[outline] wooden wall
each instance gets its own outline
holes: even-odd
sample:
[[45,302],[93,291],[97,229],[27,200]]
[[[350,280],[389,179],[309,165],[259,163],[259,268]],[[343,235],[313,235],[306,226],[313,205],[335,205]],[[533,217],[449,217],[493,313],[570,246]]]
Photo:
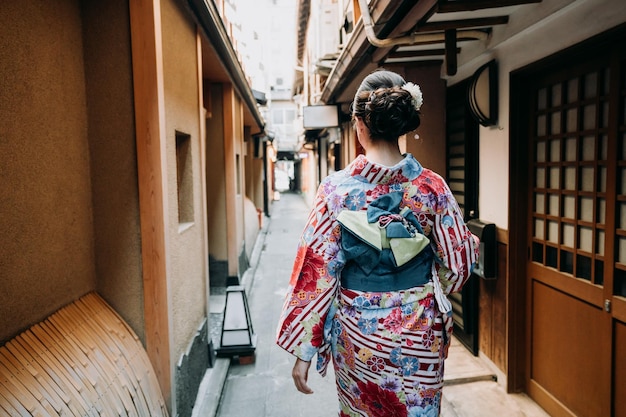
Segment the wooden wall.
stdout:
[[506,335],[507,323],[506,305],[507,265],[508,240],[505,232],[498,230],[498,244],[497,251],[498,261],[497,278],[493,280],[480,279],[479,298],[479,327],[478,331],[479,341],[479,350],[493,362],[502,372],[506,373],[507,365]]

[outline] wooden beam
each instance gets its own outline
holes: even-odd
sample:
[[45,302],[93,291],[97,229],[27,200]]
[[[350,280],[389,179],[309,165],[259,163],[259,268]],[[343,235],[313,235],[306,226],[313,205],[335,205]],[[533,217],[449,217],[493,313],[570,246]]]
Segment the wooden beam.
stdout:
[[[436,49],[419,50],[411,51],[398,51],[390,53],[387,57],[387,59],[407,58],[416,57],[441,56],[445,55],[446,51],[442,48],[438,48]],[[460,54],[461,48],[457,48],[456,52]]]
[[145,338],[146,350],[154,369],[166,402],[171,410],[171,385],[169,319],[167,284],[167,198],[166,146],[161,27],[159,0],[135,0],[130,2],[130,19],[136,136],[142,261]]
[[446,53],[445,55],[446,67],[447,75],[451,76],[456,74],[457,70],[457,62],[456,29],[450,29],[445,31],[445,49]]
[[[403,18],[399,24],[397,24],[385,38],[392,38],[402,36],[411,31],[415,24],[415,22],[426,22],[436,10],[437,4],[437,0],[428,0],[426,1],[419,1]],[[372,54],[372,62],[379,62],[383,60],[389,51],[389,48],[377,48]],[[372,18],[377,25],[381,22],[386,22],[389,20],[390,16],[379,15],[374,9],[372,12]],[[387,6],[386,11],[393,10],[393,4],[390,0],[389,4],[392,4],[392,7]]]
[[458,20],[442,21],[426,23],[417,27],[415,31],[419,33],[424,32],[445,31],[451,29],[476,28],[483,27],[488,27],[496,25],[507,24],[509,20],[509,16],[496,16],[492,17]]
[[455,1],[444,1],[439,4],[438,9],[438,13],[445,13],[458,12],[471,11],[495,8],[529,4],[539,3],[543,0],[486,0],[480,1],[468,0],[464,1],[459,0]]
[[232,84],[223,84],[223,97],[224,157],[226,196],[226,216],[227,246],[228,276],[236,276],[238,273],[238,249],[237,220],[236,189],[237,185],[236,148],[236,104],[235,90]]
[[208,206],[207,183],[207,151],[206,136],[207,112],[206,105],[204,97],[209,87],[204,85],[203,71],[202,46],[202,32],[198,26],[196,32],[197,79],[198,87],[199,132],[199,138],[198,138],[200,153],[200,173],[201,185],[202,217],[204,230],[203,237],[203,256],[205,261],[203,267],[203,276],[205,277],[206,305],[206,312],[210,311],[209,301],[210,297],[209,272]]

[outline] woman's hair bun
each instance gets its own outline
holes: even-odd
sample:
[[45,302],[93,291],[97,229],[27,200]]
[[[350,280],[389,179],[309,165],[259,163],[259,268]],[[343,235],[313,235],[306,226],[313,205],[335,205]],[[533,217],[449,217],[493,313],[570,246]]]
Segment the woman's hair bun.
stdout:
[[375,138],[394,139],[415,129],[419,126],[420,122],[419,112],[415,108],[411,94],[400,87],[390,87],[377,89],[371,93],[365,106],[366,112],[365,118],[371,134]]
[[416,129],[420,124],[420,113],[416,107],[414,98],[407,89],[401,87],[407,84],[400,75],[389,71],[376,71],[368,76],[362,83],[358,90],[353,103],[353,116],[361,118],[369,129],[372,138],[382,139],[392,141],[405,134]]

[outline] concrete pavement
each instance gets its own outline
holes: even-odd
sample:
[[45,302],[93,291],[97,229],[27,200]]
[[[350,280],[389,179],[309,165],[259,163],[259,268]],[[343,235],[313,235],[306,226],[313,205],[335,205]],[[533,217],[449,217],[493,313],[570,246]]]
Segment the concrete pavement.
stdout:
[[[258,339],[253,363],[242,364],[219,357],[214,367],[208,370],[201,384],[192,417],[308,417],[337,416],[338,408],[332,366],[324,379],[312,368],[308,379],[315,394],[305,395],[297,392],[290,377],[294,358],[276,345],[274,339],[278,320],[287,288],[298,240],[307,219],[309,208],[299,194],[283,193],[280,200],[274,202],[271,219],[266,218],[252,255],[251,266],[242,279],[248,298],[253,327]],[[475,357],[454,339],[446,365],[444,395],[442,405],[442,417],[548,417],[546,413],[525,395],[508,395],[497,380],[503,381],[503,375],[485,359]],[[225,297],[218,292],[210,300],[212,321],[219,321]],[[211,334],[214,342],[219,342],[219,334]]]

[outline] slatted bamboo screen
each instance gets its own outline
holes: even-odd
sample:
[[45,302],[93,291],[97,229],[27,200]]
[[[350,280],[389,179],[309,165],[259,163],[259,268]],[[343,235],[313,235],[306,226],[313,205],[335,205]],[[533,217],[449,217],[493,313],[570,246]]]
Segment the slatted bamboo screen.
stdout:
[[0,415],[21,416],[167,416],[168,414],[153,368],[140,341],[130,328],[104,300],[94,293],[90,293],[55,313],[44,321],[23,332],[0,348]]

